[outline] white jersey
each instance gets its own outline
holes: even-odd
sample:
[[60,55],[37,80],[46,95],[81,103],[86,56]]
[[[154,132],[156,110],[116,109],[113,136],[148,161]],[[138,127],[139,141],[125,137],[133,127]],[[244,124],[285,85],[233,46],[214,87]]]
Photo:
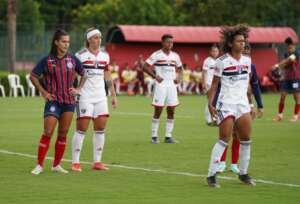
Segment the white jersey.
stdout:
[[87,48],[84,49],[76,53],[76,57],[80,60],[83,65],[87,78],[87,79],[80,92],[80,100],[85,101],[94,102],[98,102],[106,99],[106,95],[104,77],[104,70],[108,70],[109,60],[109,55],[106,53],[101,51],[96,55],[92,54]]
[[216,59],[215,59],[210,56],[206,58],[203,63],[203,70],[207,71],[206,72],[205,78],[206,82],[205,82],[207,87],[209,88],[211,86],[214,74],[214,70],[216,63]]
[[172,51],[168,54],[165,53],[161,50],[159,50],[155,52],[146,60],[146,63],[152,66],[153,64],[155,69],[156,74],[162,78],[164,83],[173,82],[176,78],[176,67],[181,67],[182,65],[179,55],[175,52]]
[[247,94],[247,92],[251,70],[251,61],[250,57],[242,55],[239,60],[235,59],[228,53],[218,58],[216,62],[216,66],[214,71],[214,75],[221,78],[221,88],[220,93],[218,98],[218,102],[229,104],[238,104],[249,105]]

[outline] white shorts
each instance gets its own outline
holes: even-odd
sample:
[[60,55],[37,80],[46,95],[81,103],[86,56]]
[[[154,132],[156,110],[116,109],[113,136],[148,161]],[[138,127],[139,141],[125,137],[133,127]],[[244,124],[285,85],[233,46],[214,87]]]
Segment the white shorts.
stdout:
[[87,118],[94,119],[98,117],[107,117],[109,116],[109,112],[108,107],[107,100],[103,100],[99,102],[97,102],[79,101],[77,105],[76,104],[77,119],[83,118]]
[[231,117],[235,120],[236,120],[242,116],[243,115],[250,112],[251,110],[250,106],[248,103],[247,105],[243,104],[226,104],[221,102],[217,102],[216,106],[217,114],[217,123],[218,125],[223,121],[228,118]]
[[163,107],[164,106],[175,106],[179,105],[179,103],[177,91],[177,87],[174,83],[170,84],[160,83],[156,82],[155,85],[153,98],[152,105],[155,106]]

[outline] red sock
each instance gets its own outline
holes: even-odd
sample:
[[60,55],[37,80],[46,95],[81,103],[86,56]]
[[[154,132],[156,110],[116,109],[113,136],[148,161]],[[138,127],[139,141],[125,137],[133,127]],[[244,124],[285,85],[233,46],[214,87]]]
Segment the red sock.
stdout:
[[233,139],[232,144],[232,164],[237,164],[239,157],[239,153],[240,143],[239,139],[235,138],[237,139]]
[[227,151],[228,147],[226,147],[223,153],[221,158],[221,162],[222,162],[226,161]]
[[48,137],[44,135],[42,135],[40,139],[39,145],[38,148],[38,163],[40,166],[44,166],[43,165],[45,158],[46,155],[49,148],[49,144],[50,144],[51,137]]
[[53,166],[54,167],[60,164],[62,158],[65,150],[66,144],[66,137],[57,137],[56,143],[55,146],[55,155],[54,159]]
[[283,113],[285,104],[283,103],[279,103],[278,110],[279,114]]
[[300,110],[300,104],[295,104],[294,111],[294,115],[298,115],[298,114]]

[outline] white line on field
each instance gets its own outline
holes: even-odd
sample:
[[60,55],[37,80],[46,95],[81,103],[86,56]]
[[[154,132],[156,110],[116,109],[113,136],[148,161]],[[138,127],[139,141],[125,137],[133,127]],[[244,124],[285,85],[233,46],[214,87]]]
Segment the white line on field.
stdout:
[[[185,172],[169,171],[161,169],[151,169],[139,167],[135,167],[123,165],[109,164],[106,165],[112,167],[116,168],[120,168],[133,170],[137,170],[149,172],[155,172],[172,175],[177,175],[195,177],[200,177],[204,178],[208,177],[206,175],[193,173]],[[293,187],[300,188],[300,185],[296,184],[282,183],[259,179],[255,179],[256,182],[266,184],[282,186]],[[0,153],[5,154],[31,158],[36,158],[36,156],[34,155],[22,153],[7,151],[9,150],[0,149]],[[223,176],[218,176],[218,178],[225,180],[235,180],[237,179],[233,177]],[[89,162],[83,161],[80,163],[87,164],[92,164]],[[67,162],[71,162],[71,160],[67,159],[63,159],[63,161]],[[53,157],[46,157],[46,159],[51,160],[53,160]]]

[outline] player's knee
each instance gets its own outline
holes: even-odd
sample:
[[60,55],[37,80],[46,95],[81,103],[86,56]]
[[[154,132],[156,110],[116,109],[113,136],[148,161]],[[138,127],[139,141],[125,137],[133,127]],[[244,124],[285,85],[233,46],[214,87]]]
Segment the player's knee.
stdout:
[[44,131],[44,135],[47,137],[52,137],[53,133],[54,130],[49,128],[45,128]]
[[67,133],[68,133],[68,129],[64,128],[60,129],[58,131],[58,137],[66,137]]

